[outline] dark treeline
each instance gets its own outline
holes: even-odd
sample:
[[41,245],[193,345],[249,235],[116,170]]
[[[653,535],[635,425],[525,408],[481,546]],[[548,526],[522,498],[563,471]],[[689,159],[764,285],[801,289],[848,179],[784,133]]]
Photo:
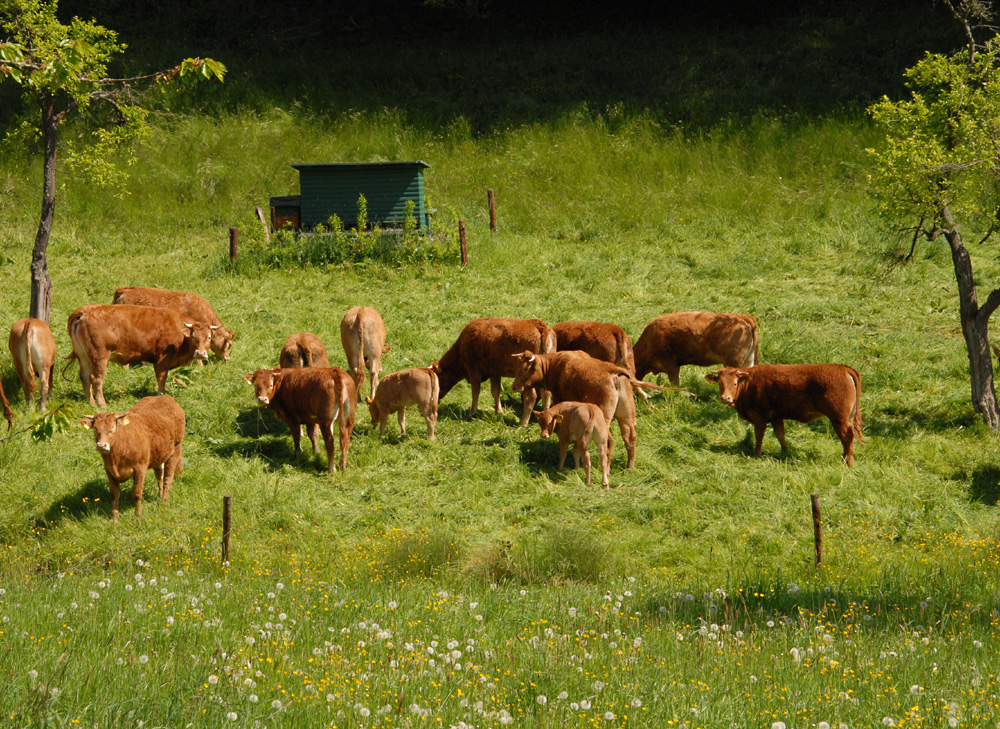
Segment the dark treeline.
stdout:
[[[571,112],[600,115],[609,109],[646,110],[668,125],[702,127],[761,114],[813,116],[860,108],[883,95],[903,93],[901,73],[926,50],[951,50],[961,45],[961,35],[946,9],[932,0],[849,0],[842,2],[775,0],[720,0],[710,3],[672,3],[653,0],[624,1],[569,0],[292,0],[280,3],[249,0],[61,0],[61,15],[91,17],[117,31],[130,48],[121,71],[140,72],[166,67],[189,55],[212,56],[231,69],[224,90],[212,89],[187,97],[187,105],[207,111],[295,106],[317,116],[395,108],[416,124],[441,125],[462,117],[478,134],[513,124],[542,121]],[[0,111],[0,125],[14,120]]]

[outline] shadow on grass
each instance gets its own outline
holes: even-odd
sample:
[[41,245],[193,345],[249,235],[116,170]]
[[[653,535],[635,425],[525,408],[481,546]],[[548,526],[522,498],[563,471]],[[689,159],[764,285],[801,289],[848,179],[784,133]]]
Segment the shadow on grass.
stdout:
[[325,471],[327,467],[324,442],[321,435],[316,436],[319,454],[315,454],[307,435],[303,433],[300,440],[301,456],[296,460],[294,456],[294,443],[288,426],[277,418],[270,410],[261,407],[241,410],[236,419],[236,430],[239,440],[214,446],[211,451],[221,458],[260,458],[265,462],[267,469],[273,472],[280,470],[286,464],[292,464],[303,470],[321,469]]
[[[87,482],[76,491],[52,503],[44,513],[35,520],[35,528],[39,530],[57,525],[67,519],[79,520],[94,513],[110,519],[111,513],[111,496],[108,483],[106,478],[98,478]],[[131,480],[122,485],[122,494],[118,507],[124,511],[135,509],[131,497]],[[147,483],[151,480],[155,485],[155,477],[147,472]]]
[[935,407],[911,408],[901,403],[884,405],[877,411],[865,417],[864,430],[866,436],[903,440],[922,430],[937,433],[953,433],[959,429],[971,427],[975,422],[975,416],[966,402],[957,403],[952,401],[938,403]]
[[[970,500],[989,506],[996,506],[1000,499],[1000,467],[992,465],[985,465],[974,470],[971,475],[969,486]],[[958,478],[963,479],[967,477],[963,474],[958,474]]]

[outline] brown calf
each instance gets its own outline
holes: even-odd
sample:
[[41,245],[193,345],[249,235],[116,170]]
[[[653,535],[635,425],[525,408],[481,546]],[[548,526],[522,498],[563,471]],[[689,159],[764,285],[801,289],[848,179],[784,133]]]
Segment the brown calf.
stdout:
[[47,398],[51,390],[56,352],[56,344],[50,328],[45,322],[34,318],[25,318],[14,323],[9,336],[8,345],[26,400],[30,405],[33,401],[36,385],[36,375],[40,384],[39,401],[40,411],[45,412]]
[[607,422],[617,421],[625,444],[628,469],[634,466],[637,437],[635,423],[635,404],[633,387],[662,390],[667,388],[637,380],[624,368],[596,359],[577,351],[537,354],[526,351],[511,360],[518,366],[513,389],[517,391],[532,387],[539,387],[550,391],[556,402],[572,401],[596,404]]
[[316,336],[310,333],[298,333],[290,336],[286,341],[279,355],[279,366],[283,368],[330,367],[327,351],[322,341]]
[[[339,423],[340,459],[340,470],[346,469],[346,461],[355,419],[356,397],[353,379],[341,368],[310,367],[293,369],[261,369],[244,376],[244,380],[254,385],[258,402],[273,411],[277,417],[289,426],[294,443],[296,460],[300,455],[300,426],[317,424],[322,434],[328,459],[328,473],[335,471],[335,445],[333,427],[335,421]],[[315,438],[315,429],[310,429],[310,439]]]
[[412,405],[416,405],[426,421],[428,440],[434,441],[438,407],[439,383],[435,370],[429,367],[420,367],[405,370],[387,375],[380,383],[373,398],[367,398],[373,427],[378,421],[380,430],[380,437],[384,437],[388,416],[396,411],[401,431],[401,435],[405,437],[405,407]]
[[[525,351],[532,353],[551,353],[556,351],[557,342],[555,332],[539,319],[484,318],[471,321],[462,330],[456,342],[434,365],[439,373],[441,399],[461,380],[468,379],[472,392],[471,418],[477,411],[481,384],[484,379],[489,379],[497,413],[501,413],[501,377],[516,377],[517,367],[513,357]],[[523,411],[520,426],[528,427],[531,411],[539,395],[533,387],[522,390]]]
[[759,362],[758,328],[754,317],[743,314],[720,314],[704,312],[681,312],[661,315],[647,325],[634,347],[635,375],[640,380],[650,373],[664,372],[675,386],[679,385],[680,366],[689,365],[707,366],[720,363],[731,367],[752,367]]
[[382,356],[392,348],[385,345],[386,333],[384,323],[378,311],[374,307],[357,306],[348,310],[341,323],[341,340],[355,384],[358,396],[362,395],[365,367],[369,370],[369,389],[372,394],[378,388]]
[[125,366],[141,362],[152,362],[159,392],[164,394],[167,373],[171,369],[188,365],[195,358],[207,359],[211,333],[209,325],[190,320],[174,309],[126,305],[88,305],[78,309],[69,316],[68,329],[74,352],[67,359],[79,361],[81,382],[89,404],[95,405],[95,392],[98,406],[106,407],[103,386],[109,361]]
[[854,464],[854,438],[863,441],[860,407],[860,377],[857,370],[841,364],[797,364],[793,365],[760,365],[750,368],[727,367],[706,375],[707,381],[719,383],[721,400],[735,409],[739,417],[753,424],[756,441],[753,457],[760,457],[766,425],[771,424],[784,452],[786,448],[784,419],[810,422],[824,416],[830,419],[843,447],[843,459],[849,466]]
[[594,358],[624,367],[631,373],[635,374],[635,362],[631,340],[621,327],[614,324],[589,321],[575,321],[556,324],[552,328],[557,337],[557,351],[579,350],[585,352]]
[[182,445],[185,429],[185,413],[173,398],[167,395],[143,398],[125,413],[99,413],[82,417],[81,425],[94,431],[97,450],[101,453],[112,496],[111,522],[119,522],[119,501],[122,482],[133,479],[132,496],[134,500],[136,517],[141,518],[144,479],[148,469],[153,468],[157,475],[160,499],[167,501],[174,477],[182,472]]
[[592,403],[563,402],[543,411],[534,411],[540,425],[542,438],[548,438],[555,429],[558,433],[560,453],[558,467],[561,471],[564,464],[570,441],[574,444],[574,467],[579,468],[581,459],[584,462],[587,486],[592,483],[591,472],[591,458],[587,447],[591,443],[597,443],[599,452],[599,460],[602,471],[602,486],[609,489],[609,471],[612,442],[609,435],[608,425],[600,408]]
[[208,301],[202,297],[195,294],[143,287],[124,287],[116,289],[112,303],[142,306],[151,306],[175,309],[197,321],[212,326],[211,351],[225,361],[229,361],[231,347],[235,338],[234,332],[226,328]]

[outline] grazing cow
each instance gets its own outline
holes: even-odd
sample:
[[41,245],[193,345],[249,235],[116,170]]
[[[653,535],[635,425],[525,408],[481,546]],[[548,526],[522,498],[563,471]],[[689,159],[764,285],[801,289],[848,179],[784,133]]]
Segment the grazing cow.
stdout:
[[[322,434],[328,459],[328,473],[335,471],[335,447],[333,423],[339,421],[340,467],[344,471],[355,419],[356,397],[353,379],[341,368],[310,367],[289,369],[261,369],[244,376],[244,380],[254,385],[258,402],[273,411],[277,417],[289,426],[294,443],[296,460],[301,455],[300,442],[300,426],[317,424]],[[315,430],[310,428],[310,438],[315,439]],[[313,439],[314,451],[318,446]]]
[[378,421],[380,430],[380,437],[384,437],[387,420],[389,415],[396,411],[401,431],[401,435],[405,437],[405,407],[412,405],[416,405],[426,421],[428,440],[434,441],[439,397],[439,383],[436,371],[430,367],[417,367],[389,374],[381,381],[373,398],[367,398],[373,427]]
[[635,364],[632,343],[629,337],[621,327],[616,324],[587,321],[576,321],[556,324],[552,328],[557,337],[557,351],[580,350],[597,359],[621,366],[635,374]]
[[90,404],[95,405],[95,392],[98,406],[106,407],[103,386],[109,360],[125,366],[145,361],[153,363],[159,393],[164,394],[167,373],[170,369],[186,366],[195,358],[207,359],[211,333],[209,325],[190,320],[174,309],[127,305],[88,305],[78,309],[69,316],[67,329],[74,349],[68,360],[78,359],[80,368],[80,377],[84,392]]
[[219,317],[206,299],[195,294],[143,287],[124,287],[116,289],[112,303],[142,306],[151,306],[175,309],[197,321],[212,326],[211,350],[224,361],[230,360],[230,350],[235,338],[234,332],[224,327]]
[[382,356],[390,351],[391,347],[385,345],[386,336],[385,325],[378,311],[374,307],[357,306],[348,310],[341,323],[341,340],[348,361],[349,369],[354,379],[357,393],[360,399],[362,392],[365,368],[369,370],[369,389],[373,394],[378,386]]
[[327,351],[322,341],[316,336],[310,333],[298,333],[290,336],[286,341],[279,355],[279,366],[283,368],[330,367]]
[[122,484],[131,478],[133,482],[132,494],[137,518],[141,518],[143,489],[147,469],[153,468],[157,475],[160,499],[167,501],[174,477],[182,472],[182,446],[185,430],[185,412],[170,395],[145,397],[123,413],[99,413],[81,418],[81,425],[95,432],[96,446],[102,457],[112,496],[111,522],[119,522],[119,501]]
[[10,406],[3,389],[2,382],[0,382],[0,406],[2,406],[4,417],[8,425],[8,432],[11,430],[13,421],[13,415]]
[[640,380],[650,373],[665,372],[673,385],[678,387],[680,367],[686,365],[707,366],[720,363],[732,367],[751,367],[759,362],[758,328],[754,317],[743,314],[721,314],[702,312],[681,312],[662,315],[648,324],[634,347],[635,375]]
[[40,384],[39,403],[41,412],[45,411],[47,398],[51,390],[56,352],[56,344],[50,328],[44,321],[33,318],[25,318],[14,323],[9,336],[8,345],[26,400],[30,405],[33,401],[36,388],[36,375]]
[[[472,392],[471,418],[477,411],[482,379],[489,379],[497,413],[501,413],[501,377],[516,377],[517,369],[513,358],[523,352],[536,353],[551,353],[556,351],[557,342],[555,332],[539,319],[485,318],[472,320],[462,330],[457,340],[438,362],[431,364],[438,369],[441,399],[461,380],[468,379]],[[523,408],[520,426],[528,427],[531,412],[539,394],[530,387],[522,391]]]
[[593,403],[563,402],[543,411],[534,411],[540,425],[542,439],[548,438],[554,430],[558,432],[559,442],[559,457],[558,470],[563,468],[570,441],[574,444],[574,467],[579,468],[582,459],[585,467],[587,485],[592,484],[591,471],[591,459],[588,447],[590,443],[597,443],[599,452],[599,460],[602,471],[602,484],[605,489],[609,488],[609,474],[611,445],[608,424],[600,408]]
[[843,446],[843,460],[853,466],[854,438],[863,441],[860,407],[860,377],[857,370],[841,364],[795,364],[791,365],[760,365],[750,368],[727,367],[706,375],[706,380],[719,384],[721,400],[735,409],[739,417],[753,424],[756,441],[753,457],[759,457],[767,424],[771,424],[784,452],[786,448],[784,422],[785,418],[808,423],[824,415],[829,418]]
[[536,354],[526,351],[512,359],[518,367],[513,388],[517,392],[534,386],[549,390],[556,402],[573,401],[596,404],[609,424],[613,418],[618,422],[627,453],[627,467],[634,467],[637,437],[635,425],[635,402],[632,387],[662,390],[666,388],[637,380],[624,368],[588,356],[577,351]]

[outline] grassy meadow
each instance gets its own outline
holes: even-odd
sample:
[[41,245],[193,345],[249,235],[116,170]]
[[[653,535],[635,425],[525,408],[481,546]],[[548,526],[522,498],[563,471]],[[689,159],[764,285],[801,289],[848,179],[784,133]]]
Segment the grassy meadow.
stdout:
[[[64,175],[49,258],[54,287],[52,326],[62,359],[70,350],[65,317],[83,303],[108,303],[118,285],[149,285],[201,293],[238,336],[231,361],[178,371],[168,390],[186,410],[185,467],[165,504],[148,481],[141,523],[126,491],[119,526],[110,524],[109,490],[91,434],[76,423],[88,408],[74,368],[57,377],[51,403],[70,407],[72,427],[38,443],[9,356],[0,356],[0,378],[16,412],[15,433],[0,444],[0,722],[10,726],[276,727],[475,726],[899,727],[982,726],[1000,721],[1000,546],[997,541],[1000,456],[997,438],[973,414],[950,260],[945,246],[923,246],[909,265],[897,264],[907,245],[871,211],[864,150],[879,138],[859,112],[808,119],[767,115],[687,130],[665,124],[654,115],[610,104],[480,133],[460,118],[440,126],[416,125],[394,109],[322,115],[291,107],[198,116],[160,112],[138,155],[122,198]],[[274,363],[287,335],[304,330],[319,335],[340,367],[339,320],[356,303],[378,307],[388,329],[387,373],[437,360],[472,317],[498,316],[615,321],[636,340],[647,322],[664,312],[694,309],[751,313],[758,319],[764,362],[846,362],[861,371],[865,446],[848,469],[828,421],[789,425],[787,454],[768,431],[761,459],[752,459],[752,429],[721,403],[699,367],[682,369],[682,383],[696,398],[666,392],[639,406],[637,467],[626,471],[617,431],[609,491],[586,486],[579,471],[556,471],[557,445],[517,426],[520,402],[505,381],[503,414],[491,412],[487,387],[478,417],[468,420],[469,388],[463,383],[443,400],[434,444],[414,409],[403,440],[393,419],[382,442],[361,405],[345,471],[326,476],[324,455],[294,461],[288,428],[256,405],[243,374]],[[298,189],[292,162],[423,159],[438,240],[453,246],[458,218],[467,221],[471,261],[465,270],[449,260],[408,265],[265,265],[253,207]],[[27,314],[30,258],[40,187],[40,166],[8,155],[0,167],[0,308],[9,324]],[[151,369],[111,367],[104,388],[115,412],[156,391]],[[232,560],[220,564],[222,494],[233,495]],[[810,493],[821,494],[824,565],[814,567]],[[983,287],[998,279],[1000,265],[988,245],[972,251]],[[228,262],[228,227],[240,228],[241,261]],[[500,230],[489,232],[486,189],[495,189]]]

